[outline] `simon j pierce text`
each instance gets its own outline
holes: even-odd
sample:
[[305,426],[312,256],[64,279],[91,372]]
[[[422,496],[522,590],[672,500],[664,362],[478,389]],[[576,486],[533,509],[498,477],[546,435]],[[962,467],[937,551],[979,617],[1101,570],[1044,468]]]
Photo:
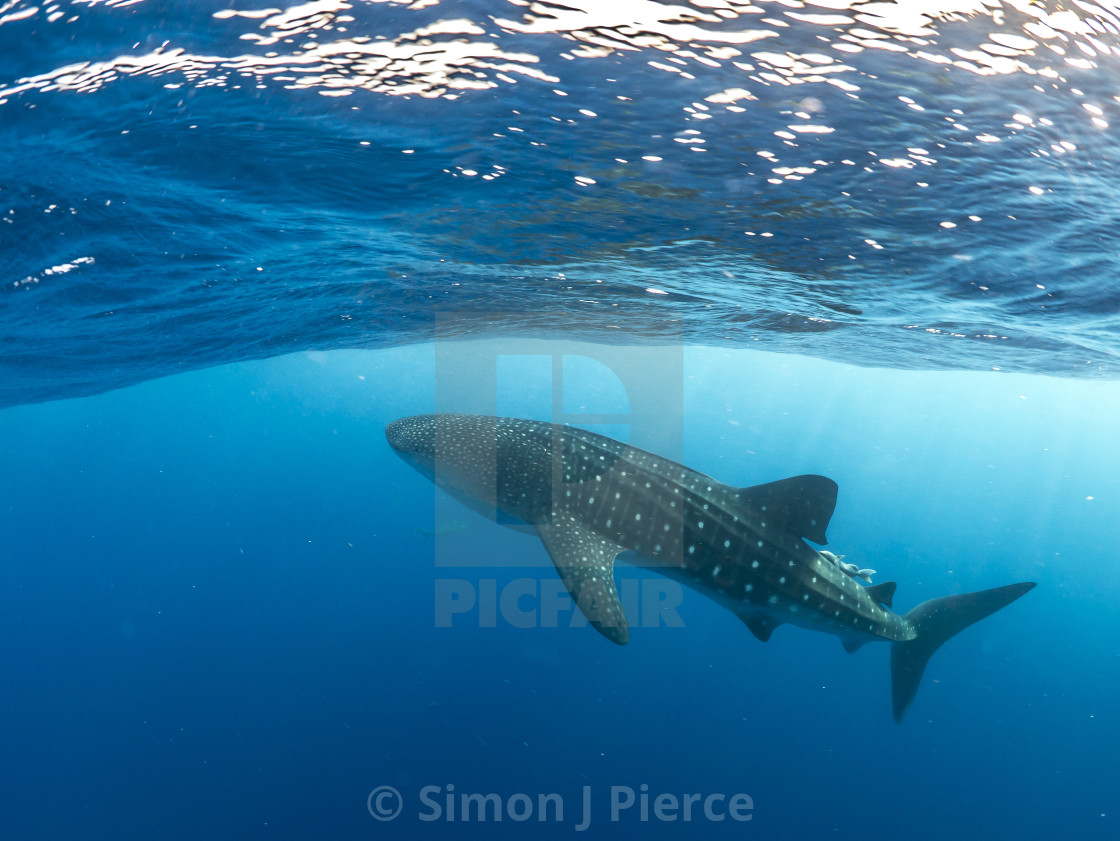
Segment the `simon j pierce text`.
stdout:
[[[588,830],[596,816],[596,796],[592,786],[584,785],[577,803],[569,805],[568,799],[556,792],[531,794],[522,792],[507,794],[458,791],[453,783],[445,786],[430,785],[419,788],[416,819],[426,822],[525,822],[572,823],[576,831]],[[748,822],[753,818],[754,800],[746,793],[697,793],[651,792],[647,783],[636,787],[621,785],[610,786],[606,798],[606,811],[598,816],[613,822]],[[388,786],[381,786],[371,791],[366,805],[371,815],[379,821],[395,820],[405,812],[405,801],[398,790]]]

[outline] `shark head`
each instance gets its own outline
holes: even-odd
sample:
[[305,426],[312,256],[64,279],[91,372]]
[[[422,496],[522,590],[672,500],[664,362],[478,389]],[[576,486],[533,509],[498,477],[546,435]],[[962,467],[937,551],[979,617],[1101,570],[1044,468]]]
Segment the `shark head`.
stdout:
[[503,524],[538,521],[542,515],[535,509],[544,502],[546,509],[551,489],[551,472],[541,477],[541,462],[551,467],[551,458],[530,440],[518,423],[498,418],[465,415],[442,414],[407,417],[388,423],[385,432],[388,443],[403,460],[454,498],[493,521],[501,511]]
[[385,432],[388,443],[397,454],[413,467],[431,479],[435,479],[436,447],[435,420],[433,416],[415,416],[395,420],[386,426]]

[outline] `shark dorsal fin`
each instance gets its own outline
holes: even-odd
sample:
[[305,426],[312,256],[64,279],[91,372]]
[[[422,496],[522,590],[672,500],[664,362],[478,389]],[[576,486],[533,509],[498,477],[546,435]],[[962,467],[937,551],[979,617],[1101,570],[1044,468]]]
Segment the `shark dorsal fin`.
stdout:
[[888,581],[866,587],[867,593],[875,602],[888,608],[892,607],[892,600],[897,586],[896,582]]
[[578,607],[594,628],[613,642],[623,645],[629,641],[629,627],[618,596],[613,573],[614,558],[622,551],[622,547],[602,537],[573,519],[556,518],[557,522],[537,524],[535,527],[563,582]]
[[834,481],[823,476],[808,474],[760,485],[742,488],[737,492],[740,501],[751,508],[756,514],[764,514],[773,520],[776,527],[784,529],[822,545],[827,544],[826,530],[835,506],[838,488]]
[[779,623],[767,616],[758,614],[741,614],[740,618],[756,638],[763,642],[767,642],[770,638],[773,631]]

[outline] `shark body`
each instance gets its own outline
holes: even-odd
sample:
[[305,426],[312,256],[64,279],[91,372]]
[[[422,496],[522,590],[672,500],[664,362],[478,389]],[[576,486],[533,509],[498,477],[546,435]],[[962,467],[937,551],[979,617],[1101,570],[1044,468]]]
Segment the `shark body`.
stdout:
[[767,641],[776,626],[791,624],[836,635],[850,653],[872,640],[892,643],[893,717],[900,722],[913,698],[930,655],[955,633],[1009,604],[1035,586],[1031,581],[931,600],[902,615],[891,611],[895,582],[864,586],[837,556],[812,548],[805,540],[824,546],[837,495],[837,484],[824,476],[804,475],[752,487],[732,487],[675,462],[586,430],[536,421],[471,415],[440,414],[405,418],[389,423],[385,432],[392,449],[454,497],[491,518],[499,515],[539,536],[573,599],[595,628],[614,643],[626,644],[630,633],[614,582],[613,564],[620,552],[634,552],[634,561],[700,591],[736,614],[759,640]]

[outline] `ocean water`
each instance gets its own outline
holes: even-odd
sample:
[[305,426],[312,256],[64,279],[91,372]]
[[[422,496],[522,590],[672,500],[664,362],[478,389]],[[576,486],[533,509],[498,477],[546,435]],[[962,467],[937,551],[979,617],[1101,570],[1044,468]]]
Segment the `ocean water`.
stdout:
[[[1120,12],[1109,3],[564,0],[260,3],[0,0],[0,738],[0,838],[766,838],[1115,838],[1120,579],[1111,542],[1120,510],[1120,172]],[[954,639],[933,657],[906,721],[892,723],[887,646],[846,654],[833,637],[784,626],[764,645],[718,604],[685,590],[672,624],[654,609],[667,579],[621,562],[615,570],[634,632],[623,648],[578,625],[543,547],[458,505],[392,453],[382,431],[391,419],[432,411],[479,411],[587,424],[738,486],[820,472],[841,488],[827,546],[898,584],[896,611],[935,597],[1030,580],[1037,589]],[[462,809],[462,795],[495,795],[502,816]]]

